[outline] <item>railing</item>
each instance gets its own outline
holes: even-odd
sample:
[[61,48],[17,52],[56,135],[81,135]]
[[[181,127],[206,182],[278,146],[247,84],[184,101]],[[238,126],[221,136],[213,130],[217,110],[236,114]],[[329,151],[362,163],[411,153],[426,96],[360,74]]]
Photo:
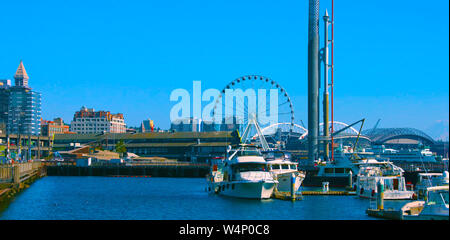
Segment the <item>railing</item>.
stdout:
[[75,162],[42,162],[43,166],[71,166],[75,165]]
[[6,165],[0,165],[0,183],[8,183],[13,181],[13,168],[10,164]]
[[0,165],[0,182],[5,183],[19,183],[26,180],[27,179],[32,176],[39,171],[42,166],[41,162],[32,162],[28,163],[10,164]]
[[444,170],[448,171],[448,166],[442,163],[395,163],[396,166],[400,167],[404,170],[413,172],[417,170],[422,171],[423,171],[426,169],[428,171],[444,171]]

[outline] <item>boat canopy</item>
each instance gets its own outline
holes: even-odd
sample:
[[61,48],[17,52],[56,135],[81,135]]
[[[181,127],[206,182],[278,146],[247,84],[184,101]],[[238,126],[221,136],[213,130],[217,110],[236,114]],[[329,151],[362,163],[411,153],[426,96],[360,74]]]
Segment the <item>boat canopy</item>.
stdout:
[[447,191],[449,190],[449,186],[448,185],[446,186],[438,186],[428,187],[427,190],[428,192],[433,191],[447,190]]

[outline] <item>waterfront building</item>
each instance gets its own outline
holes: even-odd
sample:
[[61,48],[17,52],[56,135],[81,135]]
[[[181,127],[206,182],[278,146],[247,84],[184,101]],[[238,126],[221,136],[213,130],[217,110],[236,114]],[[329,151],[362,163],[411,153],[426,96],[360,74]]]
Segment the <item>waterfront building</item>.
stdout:
[[154,130],[154,124],[153,120],[149,119],[145,120],[143,120],[141,124],[140,131],[141,132],[145,133],[146,132],[153,132]]
[[55,134],[62,134],[69,133],[69,126],[64,124],[63,119],[61,118],[56,118],[52,121],[41,120],[41,135],[44,136],[48,136],[52,137]]
[[176,159],[180,161],[203,162],[209,162],[212,158],[225,156],[228,145],[240,143],[237,135],[230,132],[155,132],[151,133],[116,133],[94,134],[58,134],[54,136],[53,151],[65,151],[73,149],[74,144],[80,146],[89,144],[93,146],[101,145],[104,150],[114,150],[117,143],[122,139],[128,152],[136,154],[140,156],[149,157],[162,157],[170,159]]
[[172,122],[170,130],[176,132],[199,132],[200,126],[200,120],[195,118],[191,118],[180,119]]
[[88,134],[111,133],[126,133],[126,123],[125,125],[123,114],[119,113],[115,114],[111,114],[109,111],[96,111],[92,108],[87,108],[83,106],[80,111],[77,111],[74,115],[72,122],[71,121],[70,131],[81,134]]
[[15,82],[15,86],[8,88],[9,97],[8,106],[8,113],[7,128],[8,132],[14,134],[35,135],[39,135],[41,131],[40,129],[41,111],[41,93],[32,90],[28,85],[28,80],[29,78],[25,69],[22,60],[14,76]]

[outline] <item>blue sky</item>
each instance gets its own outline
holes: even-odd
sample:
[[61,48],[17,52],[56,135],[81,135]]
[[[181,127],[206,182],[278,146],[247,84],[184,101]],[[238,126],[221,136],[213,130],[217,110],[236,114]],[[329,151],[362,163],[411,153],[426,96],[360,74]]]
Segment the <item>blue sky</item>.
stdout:
[[[170,92],[177,88],[192,89],[192,80],[202,80],[202,89],[211,88],[222,89],[227,83],[238,77],[249,74],[258,74],[270,77],[278,82],[286,89],[293,100],[297,119],[307,123],[307,35],[308,1],[249,1],[220,0],[136,1],[3,1],[0,15],[0,79],[12,78],[21,58],[30,77],[30,86],[43,94],[43,118],[61,117],[70,123],[74,113],[83,105],[97,109],[124,113],[128,125],[138,126],[142,119],[153,118],[157,127],[169,128],[169,109],[176,103],[169,101]],[[381,117],[380,127],[414,127],[424,130],[439,121],[448,121],[449,115],[449,22],[448,1],[439,0],[421,1],[349,1],[335,0],[335,119],[349,123],[365,117],[370,128]],[[330,7],[331,1],[321,1],[321,15]]]

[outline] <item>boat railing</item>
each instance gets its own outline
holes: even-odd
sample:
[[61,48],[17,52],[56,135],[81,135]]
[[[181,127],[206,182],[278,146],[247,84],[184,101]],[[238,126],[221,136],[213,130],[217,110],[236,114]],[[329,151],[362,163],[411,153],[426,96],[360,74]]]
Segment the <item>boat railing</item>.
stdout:
[[272,174],[269,172],[255,172],[251,171],[253,172],[243,172],[239,173],[239,178],[252,181],[250,180],[261,180],[261,179],[265,180],[269,179]]

